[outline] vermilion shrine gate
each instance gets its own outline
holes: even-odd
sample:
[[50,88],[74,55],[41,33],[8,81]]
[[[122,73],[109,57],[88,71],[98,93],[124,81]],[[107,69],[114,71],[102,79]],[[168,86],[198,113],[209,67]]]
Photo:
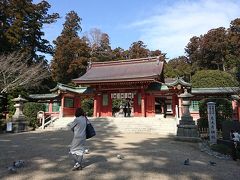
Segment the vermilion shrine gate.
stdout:
[[177,95],[182,92],[183,86],[190,87],[188,83],[183,82],[182,84],[178,83],[172,84],[165,84],[163,73],[164,62],[160,61],[158,57],[146,58],[116,61],[106,62],[96,62],[92,63],[86,73],[79,78],[73,80],[73,82],[79,85],[94,88],[94,117],[107,116],[112,116],[112,100],[116,98],[119,99],[129,99],[133,102],[132,107],[133,116],[137,117],[141,116],[144,117],[155,116],[156,113],[163,111],[163,105],[165,105],[168,112],[175,116],[176,112],[175,107],[179,104]]

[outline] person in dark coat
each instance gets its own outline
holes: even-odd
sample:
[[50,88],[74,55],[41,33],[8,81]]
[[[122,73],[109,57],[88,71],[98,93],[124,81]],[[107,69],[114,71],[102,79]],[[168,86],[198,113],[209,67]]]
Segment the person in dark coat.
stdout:
[[128,99],[126,104],[127,112],[127,116],[130,117],[131,113],[131,107],[130,100]]

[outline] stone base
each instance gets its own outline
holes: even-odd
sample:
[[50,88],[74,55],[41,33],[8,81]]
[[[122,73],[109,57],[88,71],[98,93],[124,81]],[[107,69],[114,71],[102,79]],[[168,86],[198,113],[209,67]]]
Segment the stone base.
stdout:
[[178,127],[177,131],[177,136],[181,137],[194,138],[199,138],[199,134],[197,130],[197,126],[195,125],[182,125],[180,124],[176,126]]
[[17,122],[12,122],[12,132],[17,133],[21,132],[25,132],[28,131],[28,123],[25,121],[15,121]]
[[197,137],[187,137],[181,136],[177,136],[173,139],[180,141],[191,142],[197,142],[195,143],[200,142],[201,142],[201,138]]

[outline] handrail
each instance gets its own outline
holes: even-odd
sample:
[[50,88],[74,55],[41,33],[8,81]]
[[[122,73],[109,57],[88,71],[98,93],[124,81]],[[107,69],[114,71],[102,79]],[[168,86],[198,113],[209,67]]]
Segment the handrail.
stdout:
[[[45,116],[42,120],[42,123],[41,128],[43,129],[50,124],[51,124],[60,117],[54,117],[50,116],[45,119]],[[45,123],[46,119],[47,121],[49,118],[50,120]]]

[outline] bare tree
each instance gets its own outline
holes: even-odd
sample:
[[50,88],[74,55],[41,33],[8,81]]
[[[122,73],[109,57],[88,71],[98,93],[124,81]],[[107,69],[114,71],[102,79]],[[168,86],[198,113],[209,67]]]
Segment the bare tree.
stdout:
[[92,29],[88,32],[85,33],[85,37],[86,37],[90,47],[91,47],[92,51],[95,51],[99,46],[100,48],[101,39],[103,34],[100,29],[94,28]]
[[43,63],[28,65],[28,56],[25,55],[18,52],[14,52],[14,53],[7,55],[1,55],[0,58],[0,93],[6,93],[19,87],[29,88],[38,86],[41,82],[41,81],[49,76],[49,72],[46,67],[44,67]]

